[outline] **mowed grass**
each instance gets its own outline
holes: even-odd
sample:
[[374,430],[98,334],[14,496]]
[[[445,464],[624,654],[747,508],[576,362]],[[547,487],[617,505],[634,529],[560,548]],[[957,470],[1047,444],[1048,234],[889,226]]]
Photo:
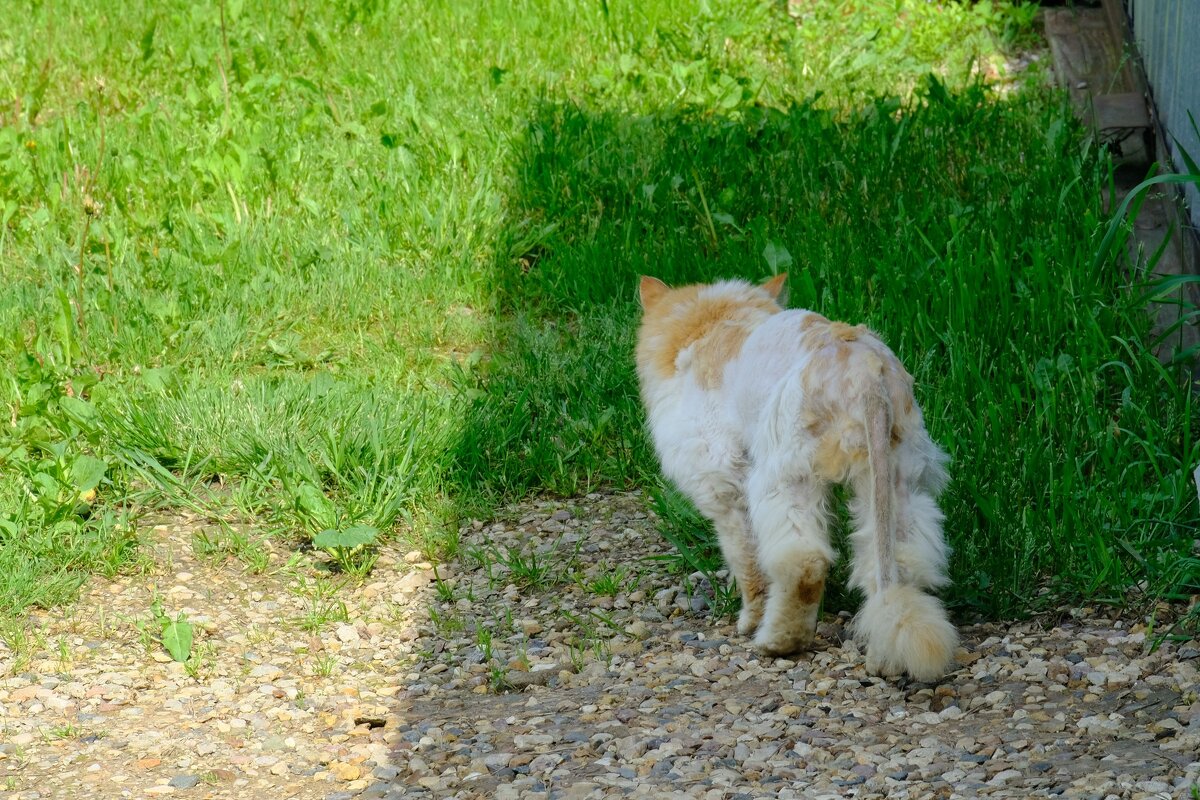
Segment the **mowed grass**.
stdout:
[[147,508],[189,508],[301,544],[326,530],[408,536],[437,558],[453,554],[459,518],[538,491],[569,495],[607,486],[649,488],[659,494],[665,533],[685,549],[681,563],[712,568],[711,536],[678,499],[662,492],[638,406],[632,363],[636,276],[644,271],[674,282],[791,272],[791,303],[878,328],[911,368],[932,433],[954,456],[954,481],[944,501],[954,551],[952,604],[990,615],[1022,612],[1038,600],[1121,599],[1140,581],[1153,593],[1187,593],[1197,576],[1181,568],[1199,516],[1187,466],[1199,460],[1195,406],[1184,381],[1145,352],[1146,323],[1119,265],[1090,266],[1101,231],[1106,164],[1041,80],[1004,83],[1002,50],[1031,41],[1033,8],[1005,3],[863,2],[849,15],[835,5],[758,2],[581,2],[245,4],[231,0],[200,5],[132,3],[116,16],[102,3],[22,4],[0,37],[0,316],[0,612],[64,602],[87,573],[136,567],[136,521]]

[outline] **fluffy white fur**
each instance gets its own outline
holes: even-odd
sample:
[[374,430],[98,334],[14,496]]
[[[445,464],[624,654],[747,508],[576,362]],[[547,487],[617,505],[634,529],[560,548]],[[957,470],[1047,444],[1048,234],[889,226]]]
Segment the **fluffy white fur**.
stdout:
[[835,555],[829,543],[829,492],[835,482],[852,487],[853,561],[850,583],[864,592],[867,599],[852,629],[867,648],[867,668],[873,673],[891,675],[905,672],[921,680],[935,680],[951,666],[957,638],[940,602],[924,590],[945,584],[946,551],[936,497],[946,481],[945,456],[929,438],[912,395],[912,380],[891,351],[868,329],[830,321],[808,310],[784,311],[777,302],[783,275],[761,286],[735,281],[673,289],[651,277],[642,279],[643,318],[638,340],[638,373],[652,437],[665,472],[715,525],[724,555],[742,593],[743,607],[737,628],[767,654],[790,653],[811,645],[826,574]]

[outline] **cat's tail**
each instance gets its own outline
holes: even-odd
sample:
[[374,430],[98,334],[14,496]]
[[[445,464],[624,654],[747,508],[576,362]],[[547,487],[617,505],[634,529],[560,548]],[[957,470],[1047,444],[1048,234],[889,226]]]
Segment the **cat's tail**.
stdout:
[[881,391],[868,396],[865,416],[871,492],[871,513],[874,530],[875,579],[872,585],[864,586],[867,598],[854,623],[854,633],[867,647],[867,670],[874,674],[894,675],[906,672],[917,680],[932,681],[944,675],[952,662],[957,642],[957,634],[939,600],[912,583],[903,580],[897,561],[896,483],[893,478],[891,435],[892,411],[887,397]]

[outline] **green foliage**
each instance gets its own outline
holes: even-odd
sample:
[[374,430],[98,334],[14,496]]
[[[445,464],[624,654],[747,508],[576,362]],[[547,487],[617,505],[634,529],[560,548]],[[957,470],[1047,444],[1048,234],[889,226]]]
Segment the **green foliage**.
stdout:
[[[366,575],[378,544],[403,529],[428,553],[453,553],[457,514],[528,494],[651,485],[658,473],[644,435],[631,358],[635,276],[645,271],[675,282],[790,270],[792,303],[878,326],[916,374],[932,430],[957,458],[947,509],[955,544],[956,602],[997,614],[1024,607],[1030,587],[1052,575],[1065,596],[1117,596],[1152,569],[1170,570],[1198,516],[1180,469],[1197,461],[1195,410],[1177,375],[1144,352],[1145,323],[1114,270],[1092,263],[1105,165],[1036,80],[992,92],[975,80],[1004,78],[1003,50],[1030,37],[1036,8],[1029,3],[896,0],[788,5],[770,0],[558,4],[528,0],[413,5],[381,0],[307,4],[232,1],[172,7],[136,0],[117,14],[95,0],[60,6],[17,0],[0,48],[0,359],[0,614],[67,601],[87,573],[127,568],[136,553],[132,514],[144,507],[187,508],[221,524],[194,539],[198,551],[268,567],[267,535],[326,548],[347,574]],[[562,578],[534,553],[484,553],[489,568],[537,584]],[[346,614],[329,590],[315,588],[302,624],[312,631]],[[670,536],[704,538],[682,510]],[[374,540],[350,543],[345,534],[370,529]]]
[[361,579],[369,573],[378,557],[372,548],[381,532],[377,528],[368,526],[353,526],[345,529],[326,529],[313,537],[313,546],[327,551],[342,571]]
[[18,352],[10,366],[0,366],[0,390],[8,399],[11,421],[0,429],[0,569],[0,613],[18,612],[30,605],[52,606],[70,599],[91,570],[112,574],[135,554],[136,542],[128,516],[105,501],[109,492],[121,495],[120,477],[110,474],[110,463],[97,448],[102,434],[96,408],[86,397],[100,379],[96,372],[74,368],[70,359],[74,356],[69,309],[60,304],[58,338],[38,338],[32,350]]

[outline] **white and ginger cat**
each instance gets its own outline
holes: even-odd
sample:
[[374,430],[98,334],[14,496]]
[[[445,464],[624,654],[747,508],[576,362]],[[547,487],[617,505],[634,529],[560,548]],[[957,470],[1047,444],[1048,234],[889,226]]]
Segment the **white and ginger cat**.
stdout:
[[768,654],[788,654],[811,646],[828,568],[835,555],[829,541],[829,494],[834,482],[852,487],[853,563],[850,584],[865,593],[866,600],[853,625],[854,636],[866,647],[868,670],[873,674],[910,676],[928,682],[943,676],[952,664],[958,636],[939,600],[924,590],[945,585],[946,549],[936,497],[947,481],[946,456],[928,436],[912,392],[913,379],[886,345],[866,327],[833,322],[809,310],[784,310],[778,302],[786,276],[779,275],[760,286],[737,280],[672,289],[656,278],[642,277],[640,287],[643,316],[638,334],[637,371],[653,440],[665,473],[715,525],[722,553],[741,592],[740,634],[755,634],[754,647]]

